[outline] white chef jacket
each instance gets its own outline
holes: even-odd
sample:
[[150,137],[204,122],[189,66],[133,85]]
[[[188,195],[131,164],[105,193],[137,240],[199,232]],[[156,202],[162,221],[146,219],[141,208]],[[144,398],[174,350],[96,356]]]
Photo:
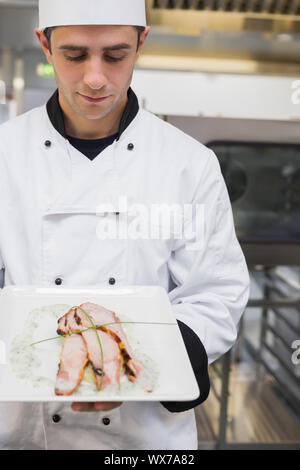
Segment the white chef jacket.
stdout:
[[[73,147],[51,124],[44,105],[0,126],[0,267],[5,268],[5,285],[23,285],[34,284],[52,286],[57,278],[62,279],[64,286],[88,285],[107,286],[110,278],[116,279],[116,286],[133,285],[161,285],[168,292],[175,316],[194,331],[204,345],[210,364],[229,350],[236,340],[238,324],[247,302],[249,293],[249,277],[244,257],[235,234],[230,201],[217,159],[213,152],[190,137],[146,111],[141,109],[117,141],[103,151],[99,157],[91,161]],[[197,435],[194,410],[172,414],[159,403],[130,403],[108,412],[73,412],[68,404],[56,403],[36,404],[0,404],[0,449],[191,449],[197,449]],[[198,238],[189,241],[189,251],[185,239],[98,239],[96,233],[106,219],[99,212],[99,206],[104,203],[112,204],[117,213],[120,199],[125,196],[130,204],[182,204],[203,205],[205,212],[202,248],[198,247]],[[117,217],[113,209],[109,217]],[[53,420],[53,416],[59,416],[61,421]]]

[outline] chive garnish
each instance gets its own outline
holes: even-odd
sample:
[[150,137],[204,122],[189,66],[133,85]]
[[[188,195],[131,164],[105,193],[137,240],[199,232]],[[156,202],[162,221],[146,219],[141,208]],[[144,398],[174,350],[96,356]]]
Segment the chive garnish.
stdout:
[[82,311],[86,316],[90,322],[92,326],[92,327],[95,331],[99,345],[101,353],[102,372],[101,377],[100,383],[98,387],[98,391],[101,391],[102,386],[103,382],[104,372],[104,359],[103,350],[99,335],[97,329],[92,320],[85,310],[78,306],[79,307],[74,307],[70,309],[68,313],[74,309],[78,309]]
[[83,330],[78,331],[61,335],[55,337],[49,338],[35,342],[30,344],[30,346],[34,346],[41,343],[46,342],[53,340],[60,339],[64,337],[70,336],[74,334],[80,334],[91,329],[101,329],[101,327],[103,327],[115,324],[131,324],[152,325],[172,325],[176,327],[177,323],[173,323],[153,322],[112,322],[110,323],[103,324],[93,327],[87,328]]

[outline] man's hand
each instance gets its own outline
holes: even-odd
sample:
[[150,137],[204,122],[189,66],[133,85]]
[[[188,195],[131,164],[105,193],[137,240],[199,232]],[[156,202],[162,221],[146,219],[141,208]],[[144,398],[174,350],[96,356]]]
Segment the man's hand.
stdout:
[[73,411],[87,412],[92,411],[109,411],[121,406],[123,402],[74,402],[71,407]]

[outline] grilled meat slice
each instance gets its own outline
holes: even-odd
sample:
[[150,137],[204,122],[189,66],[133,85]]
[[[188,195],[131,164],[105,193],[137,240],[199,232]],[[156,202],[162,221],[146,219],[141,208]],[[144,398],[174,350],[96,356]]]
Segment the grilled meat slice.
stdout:
[[[80,307],[88,314],[95,326],[106,332],[118,343],[125,367],[125,372],[130,381],[134,382],[143,368],[143,367],[134,357],[121,323],[119,319],[114,312],[96,304],[90,303],[83,303]],[[83,311],[77,308],[70,323],[71,323],[74,328],[74,322],[78,324],[77,328],[88,328],[92,325]]]
[[78,387],[82,379],[85,367],[88,361],[88,356],[86,347],[81,335],[77,334],[65,337],[60,356],[60,362],[56,382],[55,391],[56,395],[63,395],[67,396],[72,394]]
[[[119,318],[118,318],[114,312],[94,303],[87,302],[81,305],[81,309],[76,307],[59,319],[57,333],[60,334],[67,334],[71,332],[79,332],[83,335],[87,332],[83,332],[83,330],[95,327],[108,335],[118,346],[124,367],[124,371],[130,381],[135,382],[137,378],[142,377],[143,386],[147,391],[151,392],[151,386],[147,379],[144,379],[145,375],[145,371],[144,367],[134,356]],[[113,374],[120,374],[116,368],[116,361],[111,361],[107,370],[113,369]],[[94,340],[97,339],[94,331],[90,330],[94,335]],[[112,379],[111,383],[115,383],[115,379]],[[98,348],[95,345],[94,351]],[[100,347],[98,351],[100,356]],[[98,369],[96,365],[94,369]],[[99,376],[101,380],[100,371]],[[101,370],[101,366],[98,368]]]
[[[119,389],[120,385],[120,370],[121,372],[120,354],[118,346],[112,338],[104,332],[96,330],[89,330],[81,333],[87,349],[88,358],[92,365],[96,378],[97,389],[100,389],[102,375],[103,377],[101,389],[109,385]],[[102,362],[102,358],[101,351],[97,335],[98,335],[102,346],[104,365]]]
[[80,331],[80,325],[77,324],[76,320],[76,316],[74,317],[76,310],[72,309],[58,320],[58,323],[57,334],[62,335],[68,334],[73,332]]

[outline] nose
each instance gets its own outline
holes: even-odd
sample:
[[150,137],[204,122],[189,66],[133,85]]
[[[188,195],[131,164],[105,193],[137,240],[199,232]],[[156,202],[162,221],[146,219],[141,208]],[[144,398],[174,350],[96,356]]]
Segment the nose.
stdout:
[[107,80],[103,64],[99,57],[92,57],[86,64],[84,76],[84,82],[89,88],[94,90],[98,90],[102,88],[107,84]]

